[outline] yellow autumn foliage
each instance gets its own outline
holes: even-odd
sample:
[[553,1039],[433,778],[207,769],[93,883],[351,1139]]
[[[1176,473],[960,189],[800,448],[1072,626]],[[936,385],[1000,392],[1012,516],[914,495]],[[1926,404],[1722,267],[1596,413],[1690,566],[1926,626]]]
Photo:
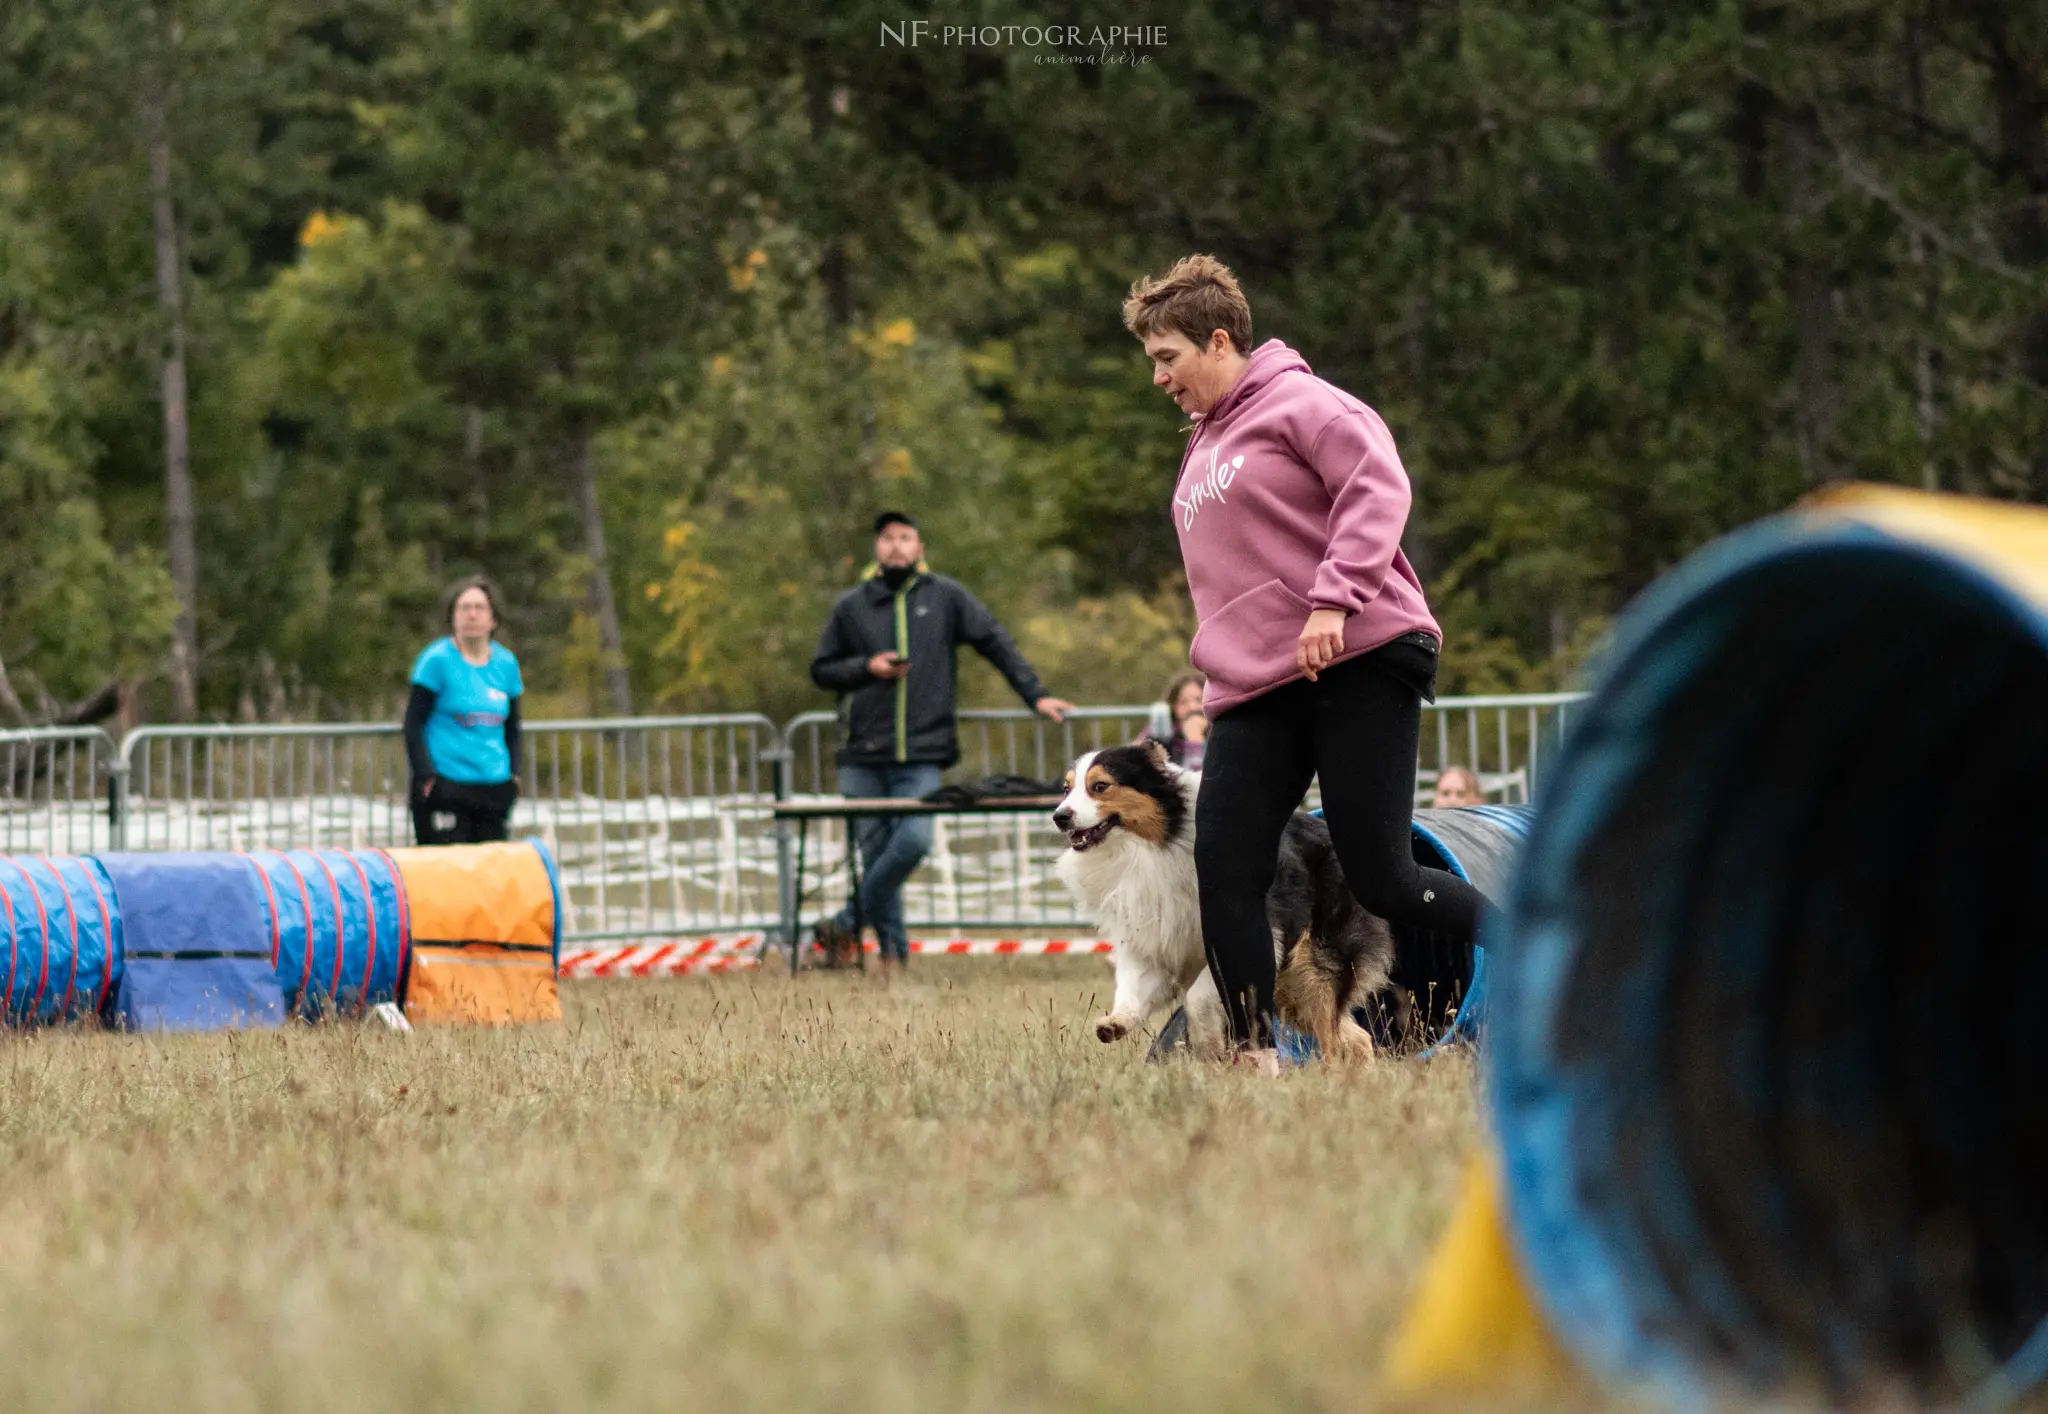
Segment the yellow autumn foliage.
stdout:
[[344,216],[331,216],[323,210],[316,210],[307,217],[299,236],[299,245],[305,249],[310,249],[343,233],[349,225],[348,218]]

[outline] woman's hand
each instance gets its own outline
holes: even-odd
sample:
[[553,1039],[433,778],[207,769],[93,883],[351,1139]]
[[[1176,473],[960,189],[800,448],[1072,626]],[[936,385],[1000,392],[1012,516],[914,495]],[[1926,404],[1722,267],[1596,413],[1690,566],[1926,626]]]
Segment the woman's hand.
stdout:
[[1345,614],[1340,610],[1319,608],[1311,612],[1299,636],[1297,647],[1297,666],[1312,682],[1343,650]]
[[423,779],[420,793],[423,800],[430,797],[437,777],[429,776]]

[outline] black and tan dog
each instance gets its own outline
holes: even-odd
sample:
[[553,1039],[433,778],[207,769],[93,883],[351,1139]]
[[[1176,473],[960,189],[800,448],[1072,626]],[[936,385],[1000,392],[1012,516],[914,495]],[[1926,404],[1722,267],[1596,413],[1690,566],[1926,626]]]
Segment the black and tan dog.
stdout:
[[[1200,776],[1173,766],[1155,743],[1105,749],[1081,757],[1067,775],[1065,796],[1052,818],[1070,841],[1056,871],[1115,946],[1116,989],[1111,1010],[1094,1023],[1098,1039],[1108,1043],[1139,1029],[1177,993],[1186,992],[1190,1044],[1198,1054],[1221,1055],[1228,1039],[1223,1008],[1205,964],[1194,861],[1194,804]],[[1372,1039],[1353,1017],[1353,1009],[1386,984],[1395,946],[1387,923],[1358,906],[1343,879],[1323,820],[1296,812],[1283,831],[1275,877],[1266,899],[1277,968],[1276,1005],[1284,1021],[1314,1036],[1326,1056],[1361,1058],[1372,1055]]]

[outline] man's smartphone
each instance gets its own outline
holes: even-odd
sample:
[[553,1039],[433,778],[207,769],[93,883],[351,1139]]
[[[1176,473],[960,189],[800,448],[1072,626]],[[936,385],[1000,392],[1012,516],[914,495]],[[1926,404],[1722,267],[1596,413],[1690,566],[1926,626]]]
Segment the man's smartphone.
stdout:
[[901,665],[906,664],[910,661],[905,655],[895,652],[891,652],[888,656],[888,661],[896,665]]

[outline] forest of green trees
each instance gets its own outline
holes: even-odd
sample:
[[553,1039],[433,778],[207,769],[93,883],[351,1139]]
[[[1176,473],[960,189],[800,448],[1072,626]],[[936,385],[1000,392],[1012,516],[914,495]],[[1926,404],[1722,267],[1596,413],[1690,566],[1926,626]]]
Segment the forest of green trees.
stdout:
[[[481,568],[503,584],[536,715],[821,706],[804,670],[827,605],[867,558],[867,521],[885,504],[920,515],[935,568],[960,575],[1009,623],[1057,693],[1082,702],[1144,699],[1182,658],[1189,624],[1166,504],[1182,433],[1117,312],[1130,281],[1199,249],[1238,270],[1257,322],[1387,417],[1417,489],[1407,544],[1447,630],[1446,691],[1567,685],[1621,604],[1703,540],[1846,476],[2048,501],[2048,10],[1992,0],[1122,0],[1099,16],[989,0],[934,7],[918,44],[889,39],[912,14],[867,0],[784,7],[678,0],[5,0],[0,33],[0,722],[308,719],[393,714],[449,580]],[[942,44],[937,26],[1051,21],[1154,26],[1160,41],[1107,54],[1014,41]],[[977,701],[1004,700],[992,671],[968,671]]]

